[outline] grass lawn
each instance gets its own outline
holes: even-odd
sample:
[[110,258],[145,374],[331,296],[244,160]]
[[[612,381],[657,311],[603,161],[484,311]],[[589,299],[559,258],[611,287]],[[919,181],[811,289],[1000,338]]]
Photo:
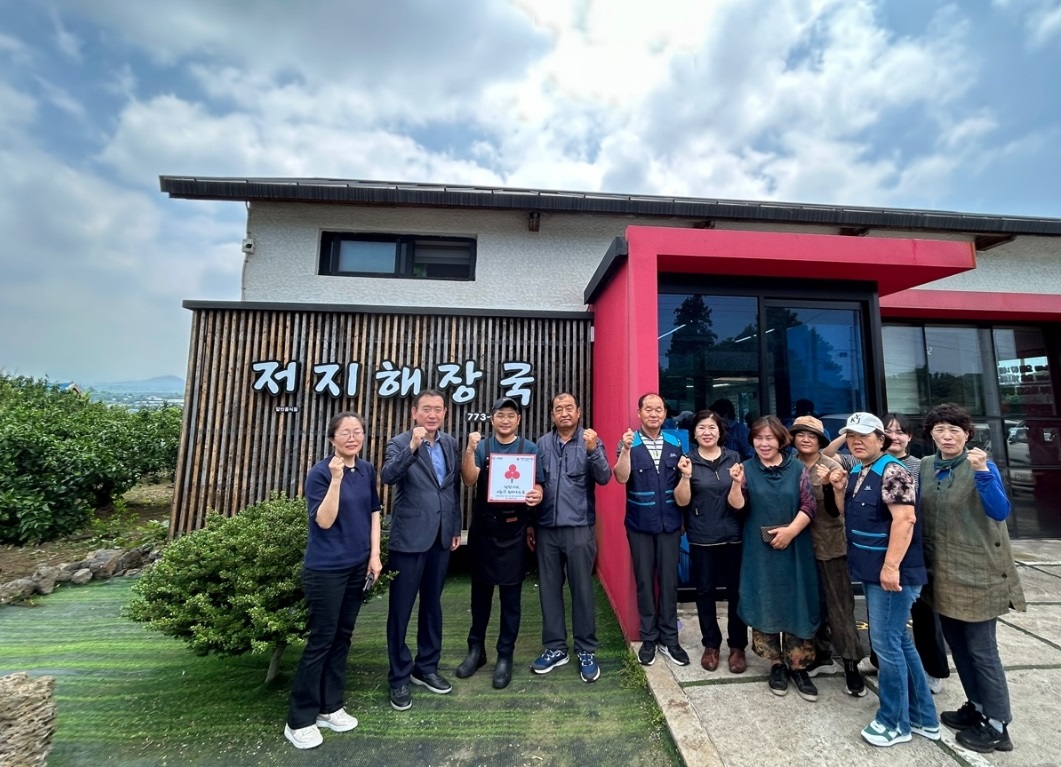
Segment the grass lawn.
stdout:
[[[445,622],[442,672],[454,682],[454,692],[443,697],[414,686],[412,710],[393,712],[388,702],[384,599],[377,599],[363,608],[355,633],[347,689],[347,709],[361,721],[356,731],[340,734],[324,730],[324,745],[302,753],[289,746],[282,734],[290,682],[301,648],[290,648],[279,680],[264,686],[268,656],[196,657],[180,642],[157,634],[120,616],[130,596],[131,578],[60,590],[31,606],[0,606],[0,675],[16,671],[57,677],[58,728],[48,765],[374,765],[651,765],[655,767],[681,764],[658,707],[645,687],[643,672],[628,652],[611,609],[598,586],[598,628],[602,677],[592,685],[581,682],[575,662],[540,677],[529,672],[529,663],[540,651],[540,616],[535,581],[529,578],[524,589],[524,613],[512,685],[502,692],[491,689],[489,664],[469,680],[457,680],[451,672],[466,653],[470,583],[466,577],[453,577],[443,595]],[[496,605],[489,658],[496,633]],[[409,637],[415,639],[415,611]]]

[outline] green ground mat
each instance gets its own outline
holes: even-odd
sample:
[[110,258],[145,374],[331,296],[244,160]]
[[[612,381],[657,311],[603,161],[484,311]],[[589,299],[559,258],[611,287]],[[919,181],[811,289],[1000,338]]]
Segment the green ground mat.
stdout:
[[[268,656],[230,658],[196,657],[184,645],[119,616],[130,597],[131,578],[60,590],[29,607],[0,607],[0,675],[16,671],[55,676],[59,722],[49,766],[92,765],[387,765],[680,765],[680,760],[648,689],[629,684],[630,674],[621,672],[627,650],[616,621],[598,585],[599,680],[591,685],[581,682],[575,661],[542,677],[529,672],[529,663],[540,651],[540,615],[535,582],[529,578],[524,589],[524,612],[513,683],[503,692],[491,689],[489,664],[468,680],[456,680],[451,671],[465,655],[470,583],[465,576],[448,580],[444,598],[445,631],[442,672],[454,682],[454,692],[443,697],[414,686],[412,710],[397,713],[389,707],[385,634],[386,603],[378,599],[365,606],[358,621],[350,661],[346,708],[361,721],[356,731],[341,734],[324,731],[324,745],[311,751],[297,752],[282,735],[290,682],[301,648],[290,648],[280,678],[270,686],[263,685]],[[493,662],[497,605],[488,643]],[[409,637],[415,638],[415,614]]]

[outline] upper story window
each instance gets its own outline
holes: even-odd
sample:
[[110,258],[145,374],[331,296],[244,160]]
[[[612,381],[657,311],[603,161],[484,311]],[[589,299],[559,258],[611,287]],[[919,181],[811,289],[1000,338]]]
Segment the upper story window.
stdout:
[[447,280],[473,280],[475,275],[476,241],[470,238],[461,238],[381,234],[360,234],[337,232],[323,232],[321,240],[320,263],[319,273],[323,275],[371,277],[390,277]]

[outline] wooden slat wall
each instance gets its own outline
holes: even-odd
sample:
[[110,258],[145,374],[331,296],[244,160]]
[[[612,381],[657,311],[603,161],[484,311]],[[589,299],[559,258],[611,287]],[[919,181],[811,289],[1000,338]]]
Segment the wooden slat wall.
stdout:
[[[523,413],[521,434],[534,439],[549,428],[548,399],[559,390],[570,390],[579,398],[585,419],[591,419],[590,319],[451,316],[214,308],[194,309],[184,419],[170,530],[175,536],[202,527],[208,509],[230,516],[275,492],[291,496],[301,495],[306,470],[329,452],[325,432],[328,419],[340,410],[353,410],[364,416],[369,429],[363,456],[380,468],[388,438],[411,427],[409,397],[379,398],[374,373],[385,360],[424,370],[424,388],[438,385],[437,364],[475,360],[483,376],[476,383],[476,397],[466,405],[451,402],[452,388],[443,392],[449,406],[445,428],[463,447],[470,430],[487,430],[487,424],[467,422],[468,413],[485,412],[502,392],[503,361],[531,362],[535,379],[530,405]],[[259,360],[301,361],[299,384],[295,393],[274,395],[252,389],[258,375],[250,365]],[[340,362],[343,393],[337,398],[314,392],[313,364]],[[346,397],[346,364],[360,362],[359,388],[355,397]],[[388,507],[389,487],[380,488],[385,511]],[[276,412],[277,407],[297,407],[299,412]],[[470,509],[470,496],[465,492],[465,522]]]

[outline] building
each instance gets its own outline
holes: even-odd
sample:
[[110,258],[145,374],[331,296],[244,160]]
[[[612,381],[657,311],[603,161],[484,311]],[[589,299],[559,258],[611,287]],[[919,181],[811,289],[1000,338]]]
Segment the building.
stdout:
[[[1061,220],[918,211],[335,180],[161,177],[162,190],[173,198],[238,201],[248,204],[242,296],[236,302],[185,302],[193,314],[184,435],[174,505],[174,530],[198,528],[208,507],[230,514],[275,490],[297,494],[307,466],[323,455],[326,417],[347,406],[365,414],[371,426],[367,457],[379,464],[387,437],[408,427],[408,399],[423,386],[441,387],[450,401],[447,429],[462,441],[501,393],[519,397],[526,407],[523,432],[533,437],[548,428],[548,398],[565,389],[579,396],[586,417],[612,448],[626,427],[636,424],[636,399],[643,392],[660,390],[676,422],[725,397],[742,419],[773,412],[785,419],[811,408],[834,434],[852,410],[899,411],[916,417],[938,401],[957,401],[975,414],[980,440],[1001,467],[1014,502],[1010,533],[1026,537],[1061,536],[1061,388]],[[626,631],[636,633],[636,613],[623,518],[623,489],[613,482],[599,492],[600,576]]]

